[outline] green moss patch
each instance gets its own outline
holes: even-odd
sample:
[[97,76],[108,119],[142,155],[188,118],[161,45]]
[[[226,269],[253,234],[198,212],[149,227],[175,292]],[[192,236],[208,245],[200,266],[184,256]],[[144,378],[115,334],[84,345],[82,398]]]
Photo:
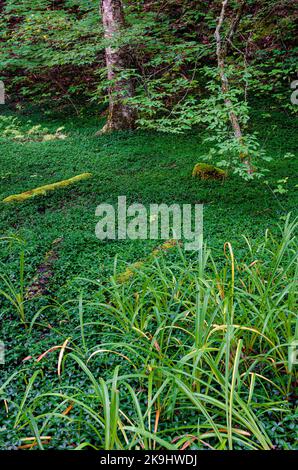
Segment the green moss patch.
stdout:
[[221,180],[227,177],[227,172],[219,168],[209,164],[201,163],[197,163],[193,169],[192,174],[193,177],[197,177],[204,180],[209,179],[219,179]]
[[89,178],[93,175],[90,173],[85,173],[78,175],[69,179],[54,183],[46,185],[21,193],[9,196],[1,201],[6,203],[15,202],[21,202],[27,199],[37,196],[41,195],[45,195],[48,191],[52,191],[57,189],[62,188],[79,181],[85,179]]

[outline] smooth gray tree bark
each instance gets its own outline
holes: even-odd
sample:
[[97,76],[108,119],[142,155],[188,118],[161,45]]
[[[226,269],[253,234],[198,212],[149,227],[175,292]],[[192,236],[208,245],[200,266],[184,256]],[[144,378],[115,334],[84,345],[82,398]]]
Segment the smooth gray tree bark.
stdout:
[[107,41],[105,52],[108,79],[109,83],[109,110],[107,122],[103,129],[99,132],[103,133],[134,128],[136,119],[136,111],[131,105],[127,103],[127,98],[134,96],[134,86],[132,78],[123,78],[123,71],[127,70],[129,64],[127,48],[125,46],[117,45],[121,34],[125,34],[125,22],[124,18],[123,5],[121,0],[101,0],[101,12],[104,31],[104,36]]
[[[222,5],[221,12],[219,17],[214,35],[216,42],[216,48],[218,67],[221,82],[221,86],[224,97],[225,104],[229,110],[229,116],[235,137],[240,142],[242,142],[243,136],[239,120],[233,109],[232,102],[228,96],[229,88],[229,84],[225,69],[225,61],[227,53],[227,40],[231,40],[235,32],[235,30],[239,22],[243,6],[243,1],[240,5],[235,21],[233,22],[225,42],[221,36],[221,31],[225,16],[226,8],[228,4],[229,0],[223,0]],[[250,162],[249,156],[241,154],[240,157],[246,167],[248,175],[253,173],[253,168]]]

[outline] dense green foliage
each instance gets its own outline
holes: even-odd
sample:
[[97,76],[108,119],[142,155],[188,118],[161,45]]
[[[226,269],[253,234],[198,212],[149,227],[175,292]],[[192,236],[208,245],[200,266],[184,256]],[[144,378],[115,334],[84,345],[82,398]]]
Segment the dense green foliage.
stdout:
[[[41,2],[8,0],[3,2],[1,26],[2,36],[2,55],[0,67],[12,101],[28,98],[42,104],[70,103],[77,112],[87,99],[100,97],[101,90],[104,98],[106,84],[103,55],[105,42],[102,37],[99,8],[96,2],[71,0],[55,2],[45,0]],[[193,123],[198,97],[203,97],[208,74],[214,77],[216,61],[214,40],[213,36],[216,18],[220,9],[220,3],[215,1],[203,2],[169,2],[161,9],[158,3],[144,2],[128,2],[126,10],[127,28],[121,37],[114,40],[128,45],[131,49],[131,69],[124,72],[135,75],[137,86],[137,105],[142,112],[139,124],[150,126],[156,121],[157,126],[168,130],[174,126],[182,129]],[[297,65],[293,48],[295,29],[295,9],[292,2],[266,2],[248,1],[235,40],[230,46],[228,61],[232,80],[238,90],[242,90],[248,97],[262,92],[273,98],[279,98],[283,106],[290,106],[285,102],[283,93],[293,79]],[[229,11],[229,23],[233,20],[237,6],[237,1]]]
[[[102,36],[99,3],[87,0],[37,0],[3,0],[0,5],[1,11],[1,77],[7,84],[11,100],[19,102],[24,97],[49,105],[50,98],[56,107],[58,101],[75,103],[80,107],[84,100],[98,95],[98,91],[105,86],[98,80],[103,75],[105,43]],[[202,66],[214,67],[216,63],[214,40],[213,36],[216,20],[220,10],[220,2],[213,0],[203,2],[196,0],[168,1],[164,4],[146,1],[126,2],[125,10],[127,29],[116,41],[128,44],[131,49],[131,73],[135,73],[140,97],[139,105],[143,107],[146,115],[150,111],[151,115],[161,110],[170,111],[175,103],[175,113],[180,114],[198,95],[203,93],[206,81],[205,71]],[[295,6],[292,1],[266,1],[252,0],[246,3],[235,39],[229,50],[229,63],[233,68],[235,83],[240,76],[249,93],[263,92],[284,98],[281,94],[294,77],[297,65],[295,61]],[[240,3],[233,1],[228,12],[227,30]]]
[[[125,29],[113,37],[113,47],[126,47],[130,59],[119,75],[133,78],[135,94],[127,99],[138,111],[137,126],[165,132],[182,133],[201,123],[208,129],[207,142],[212,142],[212,149],[201,158],[248,179],[252,178],[239,159],[239,154],[248,155],[254,167],[253,177],[263,177],[270,156],[266,155],[257,134],[248,132],[252,98],[263,96],[280,108],[293,112],[295,108],[290,101],[290,83],[294,80],[297,67],[294,45],[295,23],[295,8],[291,1],[272,2],[254,1],[246,2],[232,1],[227,11],[222,34],[227,42],[226,68],[225,73],[230,83],[228,95],[223,95],[217,67],[216,48],[214,33],[222,2],[211,0],[207,2],[182,0],[164,3],[147,1],[125,2]],[[7,0],[2,2],[0,78],[4,81],[9,101],[18,107],[24,106],[24,98],[46,109],[69,106],[72,113],[79,115],[88,103],[101,103],[101,111],[106,106],[108,85],[104,57],[104,48],[107,44],[103,36],[98,2],[72,0],[58,1],[23,1]],[[229,109],[224,102],[228,97],[241,125],[244,137],[239,142],[231,131]]]
[[[182,447],[187,441],[192,448],[205,448],[207,444],[215,448],[295,448],[295,430],[294,371],[288,373],[287,346],[295,330],[295,256],[294,227],[282,238],[277,225],[282,224],[287,212],[297,208],[295,185],[296,163],[283,155],[295,150],[294,131],[295,122],[278,113],[264,119],[258,110],[254,122],[266,144],[266,150],[273,158],[268,184],[258,181],[240,183],[237,177],[222,181],[191,179],[192,168],[206,148],[196,131],[184,136],[161,135],[146,131],[95,137],[97,119],[45,119],[38,115],[17,117],[19,134],[26,137],[22,142],[11,135],[2,139],[1,198],[84,172],[92,172],[94,176],[74,187],[15,204],[1,206],[1,229],[4,235],[14,238],[1,241],[1,288],[16,300],[14,306],[7,298],[1,297],[2,337],[7,346],[5,367],[2,366],[2,384],[11,379],[1,390],[1,448],[6,449],[30,443],[21,439],[36,436],[39,443],[36,447],[69,449],[89,444],[97,448]],[[204,203],[204,235],[217,268],[208,260],[205,270],[194,255],[186,258],[178,250],[170,251],[152,264],[145,263],[128,283],[120,284],[116,277],[128,266],[148,256],[156,245],[155,241],[98,241],[94,234],[96,205],[104,201],[114,203],[122,193],[132,202]],[[32,296],[34,280],[49,263],[45,261],[53,249],[52,262],[43,295]],[[66,339],[60,380],[57,374],[58,350],[52,350],[37,363],[38,358],[49,349],[63,344]],[[232,243],[236,264],[235,288],[231,283],[231,262],[227,246],[224,256],[224,244],[227,240]],[[42,130],[53,136],[62,126],[65,138],[45,141],[41,138]],[[289,175],[283,194],[276,193],[276,178],[285,179]],[[37,123],[42,124],[36,137],[27,133]],[[228,322],[239,325],[227,333],[224,327]],[[265,228],[270,229],[275,241],[268,235],[264,238]],[[251,240],[251,249],[241,234]],[[27,323],[30,328],[24,329],[21,316]],[[207,324],[203,329],[197,325],[205,320]],[[51,436],[51,440],[40,439],[40,435]],[[8,289],[5,279],[11,283],[13,291]],[[196,298],[197,284],[201,295]]]
[[[32,319],[28,337],[32,339],[38,334],[59,341],[34,359],[30,358],[31,367],[25,364],[18,374],[18,382],[23,379],[25,384],[17,386],[19,396],[15,396],[16,375],[11,376],[2,386],[3,399],[7,399],[8,433],[10,443],[24,442],[28,432],[34,435],[39,448],[44,448],[44,444],[58,448],[130,449],[135,448],[151,449],[158,448],[178,449],[186,444],[192,448],[235,449],[252,449],[291,448],[295,445],[294,410],[294,376],[287,366],[289,335],[295,325],[295,283],[293,279],[297,257],[297,244],[293,238],[297,225],[288,222],[277,239],[268,234],[263,243],[249,245],[247,257],[240,263],[235,263],[233,252],[229,246],[231,259],[222,270],[211,261],[206,251],[200,259],[189,263],[181,252],[180,264],[158,260],[146,269],[141,269],[129,285],[119,285],[114,276],[107,285],[97,281],[97,295],[88,302],[80,296],[78,303],[53,304]],[[61,314],[65,319],[57,322]],[[13,420],[15,432],[10,428]]]
[[[296,14],[293,0],[230,0],[224,10],[221,0],[162,0],[123,1],[124,22],[108,40],[99,2],[88,0],[0,0],[0,80],[5,86],[5,106],[1,104],[0,127],[0,345],[5,344],[5,363],[0,365],[0,449],[267,449],[297,449],[297,366],[288,359],[292,340],[298,341],[297,304],[297,167],[295,137],[297,107],[291,101],[291,83],[296,79],[295,36]],[[183,239],[178,243],[149,240],[97,240],[95,208],[102,203],[117,204],[118,196],[127,196],[127,203],[204,204],[204,248],[200,253],[183,251]],[[120,131],[108,134],[98,133],[110,119],[112,102],[132,111],[131,131]],[[115,52],[106,65],[108,47]]]

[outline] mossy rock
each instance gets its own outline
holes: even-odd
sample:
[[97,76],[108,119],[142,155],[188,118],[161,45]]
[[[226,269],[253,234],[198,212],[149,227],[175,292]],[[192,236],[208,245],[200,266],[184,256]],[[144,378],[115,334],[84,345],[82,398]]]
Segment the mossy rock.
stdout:
[[197,177],[204,180],[208,179],[221,180],[225,179],[227,176],[227,172],[224,170],[209,164],[201,163],[197,163],[193,169],[192,174],[193,177]]

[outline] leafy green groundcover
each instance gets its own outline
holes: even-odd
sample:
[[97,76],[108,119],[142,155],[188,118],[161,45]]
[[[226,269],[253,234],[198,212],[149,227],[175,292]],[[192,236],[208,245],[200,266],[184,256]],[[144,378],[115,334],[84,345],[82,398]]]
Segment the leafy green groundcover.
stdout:
[[[25,439],[35,437],[39,447],[74,448],[87,442],[97,448],[181,446],[227,448],[267,448],[273,446],[291,448],[295,447],[293,376],[287,365],[287,346],[295,327],[293,281],[294,245],[284,238],[282,246],[277,227],[281,217],[297,206],[295,187],[296,161],[282,157],[295,149],[293,119],[278,114],[256,121],[267,151],[273,157],[269,182],[274,189],[276,180],[288,177],[287,192],[279,195],[261,182],[240,182],[236,177],[222,181],[198,181],[191,177],[192,169],[206,149],[202,148],[200,131],[177,137],[141,132],[95,137],[98,121],[52,121],[48,123],[39,116],[32,116],[33,124],[41,121],[54,133],[58,126],[65,125],[66,138],[48,141],[1,141],[1,198],[89,171],[95,176],[75,187],[63,189],[19,205],[1,206],[1,229],[4,235],[26,239],[26,244],[2,242],[1,247],[1,269],[19,295],[23,284],[25,294],[49,257],[48,252],[55,251],[46,295],[26,299],[23,312],[6,299],[1,297],[2,336],[7,345],[6,364],[1,367],[4,381],[16,373],[1,393],[1,448],[14,448],[32,443]],[[215,260],[218,274],[210,260],[205,270],[191,257],[184,259],[179,252],[168,253],[166,260],[143,266],[130,281],[119,286],[116,277],[110,282],[116,253],[119,261],[115,275],[125,271],[126,265],[148,257],[157,242],[126,241],[100,242],[95,237],[95,207],[102,202],[116,203],[118,195],[126,195],[129,202],[204,203],[204,236]],[[231,241],[238,265],[235,286],[231,284],[231,265],[222,251],[226,241]],[[277,240],[263,239],[267,226]],[[21,324],[21,312],[29,325],[36,318],[30,330]],[[251,252],[242,234],[254,241]],[[24,269],[24,281],[19,276],[20,262]],[[58,358],[61,351],[61,362],[58,375]],[[57,346],[38,361],[43,353]],[[2,279],[0,288],[8,289]],[[24,261],[18,254],[24,250]]]
[[[298,245],[295,236],[298,224],[289,217],[278,238],[267,232],[262,243],[248,243],[246,260],[238,263],[230,243],[225,246],[226,264],[220,268],[206,248],[196,260],[188,261],[178,244],[175,262],[158,257],[151,263],[139,267],[127,283],[117,281],[117,265],[109,283],[97,282],[97,294],[88,301],[83,297],[63,303],[51,303],[38,311],[21,337],[30,344],[31,354],[16,371],[8,373],[0,389],[3,406],[2,448],[39,448],[152,449],[157,448],[266,449],[295,447],[295,386],[297,379],[296,366],[288,360],[288,353],[294,333],[298,334],[297,307],[297,273]],[[13,347],[9,355],[11,364],[16,353]],[[41,342],[32,346],[39,336]]]

